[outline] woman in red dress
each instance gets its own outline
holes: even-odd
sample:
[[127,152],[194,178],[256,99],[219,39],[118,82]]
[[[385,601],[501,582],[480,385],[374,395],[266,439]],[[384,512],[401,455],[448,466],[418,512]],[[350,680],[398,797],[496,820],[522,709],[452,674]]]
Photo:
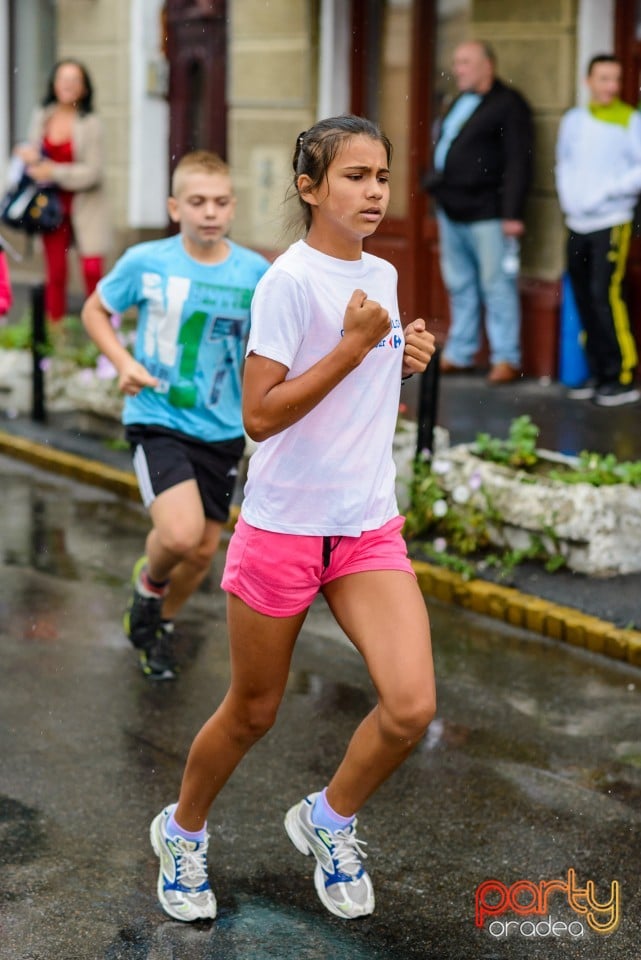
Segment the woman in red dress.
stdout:
[[86,68],[72,58],[57,62],[53,68],[42,107],[35,111],[31,122],[28,143],[18,146],[15,152],[26,165],[28,174],[39,182],[54,183],[59,187],[65,216],[59,228],[42,236],[44,248],[46,271],[45,304],[48,317],[53,322],[60,321],[67,311],[68,251],[74,245],[78,252],[87,296],[92,293],[103,272],[103,264],[110,240],[110,228],[104,188],[104,153],[102,124],[93,109],[93,87]]

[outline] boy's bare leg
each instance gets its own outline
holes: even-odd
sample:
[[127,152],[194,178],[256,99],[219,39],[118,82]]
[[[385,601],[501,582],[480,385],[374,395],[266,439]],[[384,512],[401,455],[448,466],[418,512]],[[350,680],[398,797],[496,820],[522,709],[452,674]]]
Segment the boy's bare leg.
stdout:
[[205,524],[205,530],[200,544],[187,554],[171,571],[169,590],[164,599],[163,606],[163,617],[167,619],[174,619],[177,614],[187,600],[198,588],[210,570],[212,560],[219,545],[223,524],[212,520],[206,519]]
[[153,580],[160,583],[168,579],[176,565],[190,552],[199,546],[204,536],[206,520],[196,480],[188,480],[170,488],[157,496],[150,507],[150,514],[153,526],[147,537],[146,548],[148,572]]
[[[167,680],[175,678],[175,661],[173,656],[170,631],[161,628],[163,618],[170,619],[201,582],[210,566],[211,556],[208,551],[218,545],[220,526],[207,523],[198,487],[195,480],[188,480],[171,488],[156,497],[150,509],[153,525],[146,542],[146,573],[134,586],[131,599],[124,617],[125,632],[133,644],[140,652],[141,667],[145,675],[153,679]],[[174,584],[174,574],[177,570],[177,578]]]

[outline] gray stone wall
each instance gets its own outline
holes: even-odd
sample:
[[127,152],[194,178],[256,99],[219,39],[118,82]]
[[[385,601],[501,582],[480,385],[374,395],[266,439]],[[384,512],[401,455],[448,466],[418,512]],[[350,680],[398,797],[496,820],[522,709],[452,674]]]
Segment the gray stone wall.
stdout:
[[238,200],[233,236],[240,242],[267,249],[278,249],[287,245],[289,239],[283,231],[286,214],[285,195],[292,178],[291,159],[296,136],[311,125],[315,118],[317,63],[317,36],[318,4],[313,0],[273,0],[268,5],[262,0],[244,0],[231,6],[229,65],[229,154]]
[[129,65],[130,43],[130,0],[58,0],[57,7],[59,47],[59,57],[73,56],[85,63],[94,82],[96,107],[105,127],[107,159],[107,185],[116,232],[116,246],[121,246],[122,235],[126,232],[129,148]]

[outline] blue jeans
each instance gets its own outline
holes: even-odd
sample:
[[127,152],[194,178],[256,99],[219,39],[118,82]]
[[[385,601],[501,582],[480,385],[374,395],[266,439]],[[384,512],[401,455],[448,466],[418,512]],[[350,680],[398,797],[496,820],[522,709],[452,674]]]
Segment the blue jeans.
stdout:
[[516,275],[506,274],[502,263],[505,250],[505,240],[500,219],[464,223],[451,220],[439,209],[437,215],[439,229],[440,261],[442,277],[450,298],[451,323],[443,356],[458,366],[472,366],[475,354],[480,347],[481,311],[485,306],[485,323],[492,364],[506,362],[519,369],[521,364],[520,335],[520,303]]

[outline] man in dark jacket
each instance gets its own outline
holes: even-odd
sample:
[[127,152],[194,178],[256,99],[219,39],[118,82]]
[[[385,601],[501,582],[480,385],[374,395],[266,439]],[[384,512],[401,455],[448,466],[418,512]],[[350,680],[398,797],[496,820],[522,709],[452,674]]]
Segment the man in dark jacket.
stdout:
[[441,361],[441,371],[447,373],[472,370],[480,341],[481,307],[485,306],[485,324],[489,343],[491,367],[487,381],[496,385],[518,379],[521,369],[520,330],[520,306],[517,282],[519,269],[519,240],[524,231],[523,212],[531,177],[533,142],[531,110],[524,97],[495,76],[495,57],[489,45],[479,41],[468,41],[455,48],[453,67],[459,94],[443,118],[434,151],[434,168],[425,185],[436,202],[442,276],[450,298],[451,325]]

